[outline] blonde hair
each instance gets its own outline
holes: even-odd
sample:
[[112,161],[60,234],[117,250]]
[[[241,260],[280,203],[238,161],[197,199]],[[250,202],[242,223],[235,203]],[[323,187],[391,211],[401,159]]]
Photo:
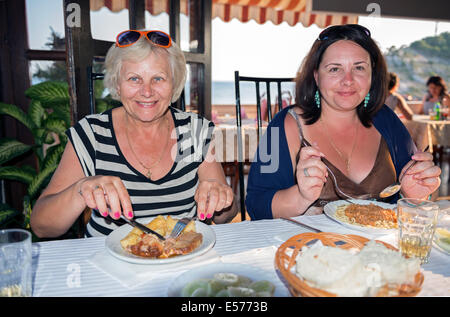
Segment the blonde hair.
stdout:
[[127,60],[135,62],[139,62],[146,58],[149,54],[154,53],[160,56],[167,56],[172,73],[173,89],[171,102],[175,102],[180,96],[185,84],[187,71],[186,68],[186,61],[183,53],[177,44],[173,40],[171,46],[168,48],[163,48],[151,43],[144,35],[135,43],[127,47],[117,47],[114,43],[107,53],[105,61],[105,72],[104,85],[109,91],[112,98],[121,101],[117,91],[118,82],[122,65],[122,61]]

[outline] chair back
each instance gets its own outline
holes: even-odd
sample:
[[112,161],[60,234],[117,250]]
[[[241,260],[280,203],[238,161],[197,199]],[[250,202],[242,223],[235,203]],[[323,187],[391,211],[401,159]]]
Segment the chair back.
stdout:
[[[245,162],[243,153],[242,126],[242,112],[240,89],[240,82],[252,82],[255,84],[256,102],[256,114],[258,138],[258,142],[262,135],[262,127],[263,119],[267,118],[268,123],[276,113],[272,113],[271,94],[271,83],[276,83],[277,108],[275,112],[280,111],[283,107],[282,89],[281,84],[283,83],[292,83],[295,78],[284,77],[280,78],[268,77],[256,77],[240,76],[239,71],[235,71],[235,84],[236,106],[237,141],[238,149],[238,165],[239,187],[241,219],[245,220],[246,216],[245,199],[244,168],[244,163],[248,163],[250,162]],[[266,106],[267,116],[263,113],[262,108],[263,104],[261,103],[260,84],[265,82],[266,88]]]

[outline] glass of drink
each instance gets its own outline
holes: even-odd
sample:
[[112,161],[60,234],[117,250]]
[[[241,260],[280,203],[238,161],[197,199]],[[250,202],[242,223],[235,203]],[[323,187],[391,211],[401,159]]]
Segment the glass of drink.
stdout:
[[442,119],[444,120],[448,120],[449,109],[448,107],[444,107],[441,109]]
[[31,240],[31,235],[28,231],[20,229],[9,229],[5,230],[0,230],[0,297],[8,297],[31,296],[32,251]]
[[436,226],[439,209],[439,207],[436,203],[426,200],[408,198],[404,198],[397,201],[399,236],[399,248],[403,255],[410,257],[415,257],[420,259],[422,264],[427,263],[428,261]]
[[430,120],[435,120],[436,118],[436,111],[433,110],[435,109],[429,109],[429,116]]

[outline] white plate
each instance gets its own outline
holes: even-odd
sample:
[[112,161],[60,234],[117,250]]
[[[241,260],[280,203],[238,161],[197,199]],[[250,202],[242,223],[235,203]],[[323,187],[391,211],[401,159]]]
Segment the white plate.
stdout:
[[169,297],[180,297],[182,290],[188,282],[202,278],[213,278],[215,273],[232,273],[250,278],[253,281],[267,280],[275,285],[274,297],[286,297],[290,295],[286,288],[281,287],[276,279],[276,275],[272,274],[269,272],[256,267],[245,264],[237,263],[215,263],[194,268],[181,274],[175,278],[169,287],[167,293]]
[[[388,234],[397,232],[398,229],[390,229],[369,227],[356,224],[352,224],[339,220],[335,215],[337,208],[342,205],[349,205],[350,203],[344,200],[340,200],[338,201],[334,201],[329,203],[324,206],[324,212],[327,216],[346,227],[356,230],[361,231],[372,234]],[[374,201],[364,200],[359,200],[353,199],[355,200],[350,200],[356,204],[367,205],[372,203],[386,209],[395,209],[397,205]]]
[[[133,228],[130,224],[125,224],[111,232],[106,239],[105,244],[108,251],[117,258],[131,263],[140,264],[164,264],[184,261],[204,254],[214,246],[216,239],[214,230],[202,222],[196,221],[196,231],[203,235],[203,240],[201,245],[191,253],[184,255],[160,259],[148,258],[137,256],[128,252],[122,248],[120,242]],[[145,219],[147,218],[143,218],[138,221],[144,224],[146,224],[150,222],[153,218]]]
[[440,243],[439,245],[436,241],[436,238],[433,238],[433,245],[435,248],[436,249],[445,254],[450,255],[450,248],[448,249],[444,249]]

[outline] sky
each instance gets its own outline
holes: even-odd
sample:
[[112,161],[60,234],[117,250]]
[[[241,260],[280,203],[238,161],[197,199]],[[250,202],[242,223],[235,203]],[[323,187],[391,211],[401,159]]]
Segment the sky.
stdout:
[[[281,77],[294,77],[304,57],[321,31],[315,24],[307,28],[299,24],[293,27],[285,23],[274,25],[271,21],[261,25],[253,21],[242,23],[235,19],[226,23],[216,17],[212,23],[212,81],[234,81],[234,70],[239,70],[241,75],[250,76]],[[366,26],[370,29],[372,36],[384,52],[392,46],[408,45],[414,41],[443,32],[450,32],[450,22],[440,22],[421,20],[397,19],[378,17],[359,17],[359,24]],[[31,49],[45,49],[44,44],[50,34],[50,25],[58,34],[64,35],[64,22],[62,0],[27,0],[27,19],[29,34],[29,44]],[[118,13],[111,13],[108,9],[104,8],[99,11],[91,13],[91,26],[94,38],[113,41],[118,33],[128,28],[128,13],[126,9]],[[151,19],[147,11],[146,18],[146,28],[151,29],[159,29],[169,31],[167,15],[163,14]],[[182,33],[181,47],[184,51],[188,49],[187,33]],[[181,29],[187,31],[187,19],[181,17]]]

